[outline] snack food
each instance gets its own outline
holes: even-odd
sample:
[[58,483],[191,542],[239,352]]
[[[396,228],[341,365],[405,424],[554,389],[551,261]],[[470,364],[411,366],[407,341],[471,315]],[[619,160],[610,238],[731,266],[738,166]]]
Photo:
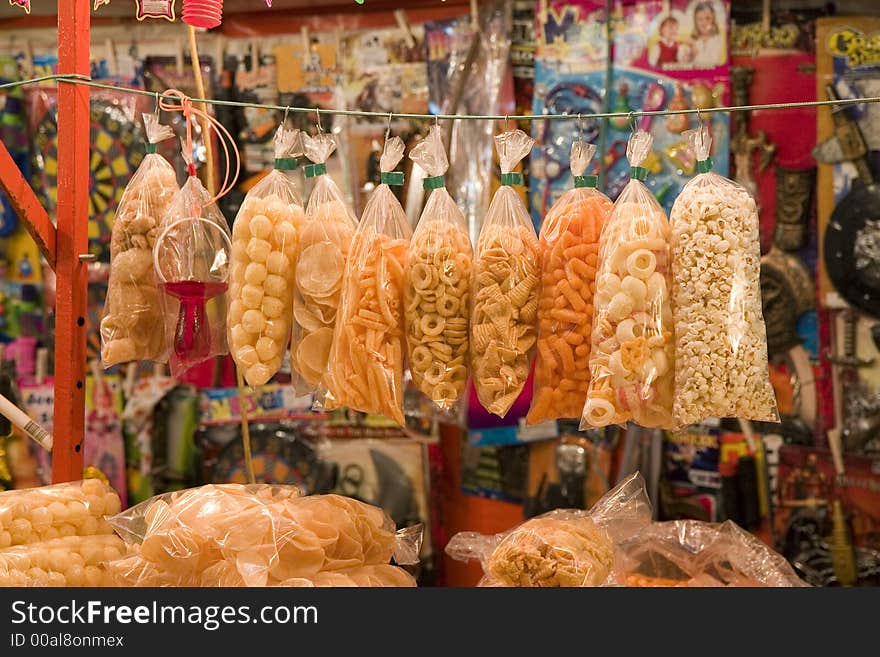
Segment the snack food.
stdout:
[[385,415],[400,424],[404,425],[403,404],[403,291],[408,248],[412,233],[405,212],[388,184],[402,178],[391,173],[403,156],[404,144],[398,136],[386,141],[380,164],[383,182],[375,190],[366,205],[363,216],[353,237],[345,272],[342,301],[329,357],[324,408],[344,406],[363,412]]
[[0,550],[0,587],[106,587],[115,585],[113,579],[107,572],[105,566],[107,562],[119,559],[125,553],[125,543],[115,535],[69,536]]
[[760,274],[759,220],[755,201],[745,188],[711,170],[711,135],[704,124],[700,129],[683,133],[698,159],[698,175],[685,185],[672,207],[672,261],[675,334],[675,388],[673,412],[682,424],[698,423],[707,417],[736,417],[753,420],[775,422],[779,420],[774,391],[769,378],[765,324],[763,319]]
[[293,317],[294,276],[300,231],[304,220],[304,210],[290,171],[296,168],[297,159],[302,153],[302,138],[299,130],[286,130],[282,124],[275,134],[275,168],[248,192],[235,219],[232,236],[232,262],[230,274],[229,306],[227,316],[228,337],[231,353],[249,386],[258,386],[267,383],[280,367],[283,353],[288,347]]
[[155,152],[157,143],[174,136],[173,130],[158,123],[158,114],[143,114],[147,141],[147,153],[127,185],[116,211],[111,234],[111,254],[110,273],[103,315],[100,326],[102,363],[105,368],[121,363],[140,360],[163,361],[167,358],[165,332],[155,330],[162,321],[162,312],[156,278],[152,263],[152,250],[159,232],[159,226],[175,193],[179,190],[174,169],[166,159]]
[[376,565],[368,565],[336,571],[323,571],[318,573],[311,578],[292,578],[281,582],[277,586],[298,587],[416,587],[416,580],[402,568],[389,564],[378,564]]
[[670,226],[662,208],[643,182],[648,171],[640,166],[651,151],[653,140],[650,133],[639,130],[633,133],[626,150],[631,166],[631,179],[615,202],[612,215],[602,235],[597,276],[590,362],[590,382],[581,420],[581,429],[602,427],[631,421],[646,427],[672,429],[678,426],[672,415],[672,398],[674,374],[674,352],[669,257]]
[[529,424],[550,420],[579,417],[584,405],[590,378],[589,360],[600,236],[612,210],[612,202],[596,188],[596,176],[583,175],[595,151],[596,146],[575,140],[571,153],[571,167],[576,187],[566,192],[554,203],[543,222],[539,238],[541,277],[537,307],[538,329],[533,396],[527,419]]
[[[429,177],[424,182],[425,189],[431,190],[412,238],[406,277],[406,333],[410,368],[415,385],[442,410],[452,410],[463,396],[467,381],[468,336],[473,268],[473,252],[464,216],[445,187],[443,176],[448,166],[440,128],[434,125],[425,139],[413,149],[409,157],[424,169]],[[442,328],[437,334],[438,318],[442,318]]]
[[[509,185],[522,183],[522,174],[510,172],[530,150],[535,141],[520,130],[513,130],[494,137],[502,169],[502,186],[495,193],[484,220],[475,252],[475,279],[470,327],[470,342],[474,384],[480,403],[491,413],[503,418],[521,392],[529,372],[531,355],[535,347],[539,272],[538,239],[528,213],[520,197]],[[428,334],[442,331],[446,321],[441,317],[428,322],[424,328]]]

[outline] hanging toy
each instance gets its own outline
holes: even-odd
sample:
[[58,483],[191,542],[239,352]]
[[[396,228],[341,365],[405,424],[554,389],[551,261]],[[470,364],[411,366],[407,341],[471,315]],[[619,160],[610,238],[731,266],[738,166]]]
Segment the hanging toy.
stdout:
[[[628,99],[629,86],[626,82],[622,82],[619,88],[617,97],[612,111],[615,113],[626,114],[630,113],[632,109],[629,104]],[[619,116],[608,120],[612,127],[620,131],[626,131],[629,126],[629,116]]]
[[193,27],[209,29],[217,27],[222,23],[223,0],[183,0],[182,15],[183,22]]
[[[666,99],[666,90],[660,83],[652,82],[647,86],[642,107],[642,111],[649,112],[657,111],[662,109]],[[653,117],[649,115],[647,116],[642,116],[638,125],[639,129],[646,131],[650,130]]]
[[[688,129],[689,125],[689,116],[686,114],[674,114],[667,117],[666,122],[666,127],[670,132],[681,133]],[[688,103],[681,83],[676,83],[675,87],[675,91],[668,105],[668,110],[681,110],[688,109]]]

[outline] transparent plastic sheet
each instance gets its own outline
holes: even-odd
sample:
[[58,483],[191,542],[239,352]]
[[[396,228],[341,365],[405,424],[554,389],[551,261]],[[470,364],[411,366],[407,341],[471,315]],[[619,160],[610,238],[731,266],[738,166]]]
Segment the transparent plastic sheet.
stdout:
[[[331,348],[326,377],[327,391],[324,400],[325,409],[344,406],[363,412],[383,415],[403,426],[404,319],[403,315],[405,274],[412,231],[403,208],[388,184],[382,183],[372,192],[352,241],[342,286],[342,299]],[[380,161],[382,175],[391,174],[403,156],[404,144],[399,137],[392,137],[386,141]]]
[[651,522],[652,512],[642,476],[635,472],[604,496],[589,510],[558,509],[533,518],[510,530],[493,536],[465,532],[454,535],[446,547],[446,554],[457,560],[480,559],[485,574],[479,585],[510,587],[582,587],[602,585],[614,567],[616,545],[637,534]]
[[333,341],[333,334],[341,298],[343,279],[350,247],[357,225],[357,219],[335,182],[325,173],[326,161],[336,148],[335,137],[326,133],[320,133],[313,137],[303,134],[305,155],[315,164],[306,167],[306,176],[316,179],[306,207],[306,219],[302,230],[295,274],[294,302],[294,318],[290,352],[293,383],[298,394],[308,394],[316,391],[322,386]]
[[11,490],[0,493],[0,549],[68,536],[86,536],[100,534],[112,534],[112,529],[103,516],[118,513],[121,507],[120,498],[112,488],[99,479],[87,479],[80,481],[28,489]]
[[417,556],[422,534],[411,529],[395,533],[393,523],[381,509],[338,495],[300,496],[300,490],[292,486],[221,484],[204,486],[166,494],[148,500],[109,520],[117,532],[131,547],[133,553],[107,565],[119,584],[130,586],[276,586],[292,580],[313,579],[329,572],[348,571],[366,566],[388,565],[394,556],[398,563],[414,563],[406,559]]
[[304,220],[304,209],[292,174],[303,151],[301,131],[280,126],[275,133],[275,168],[248,192],[235,219],[232,234],[232,257],[227,324],[230,351],[246,382],[252,386],[260,386],[268,382],[279,369],[290,339],[293,316],[293,297],[294,277],[299,239]]
[[683,425],[697,423],[708,417],[737,417],[751,420],[779,422],[774,390],[769,379],[766,330],[761,309],[759,220],[755,201],[746,189],[737,183],[711,171],[711,136],[707,126],[683,133],[697,158],[700,173],[684,186],[671,211],[674,315],[676,336],[674,414]]
[[501,164],[502,178],[511,181],[502,185],[495,193],[482,226],[475,253],[475,267],[476,277],[473,294],[470,334],[474,384],[480,403],[491,413],[503,418],[521,392],[529,372],[531,356],[535,345],[538,298],[539,268],[538,239],[529,215],[520,197],[509,185],[517,178],[521,185],[521,176],[510,172],[530,151],[534,141],[521,130],[512,130],[495,137]]
[[420,391],[442,410],[453,410],[463,397],[467,383],[468,335],[473,267],[473,250],[464,216],[441,180],[448,168],[440,127],[433,126],[426,138],[413,149],[409,157],[427,173],[431,190],[411,241],[405,299],[408,354],[413,381]]
[[580,417],[585,402],[589,381],[589,361],[600,237],[612,211],[612,201],[596,189],[596,177],[583,175],[596,150],[596,146],[575,140],[571,150],[571,168],[576,187],[564,193],[554,204],[543,221],[539,238],[541,277],[538,306],[538,334],[533,395],[527,421],[531,424],[549,420]]
[[614,572],[608,581],[609,585],[645,587],[649,586],[704,587],[797,587],[808,586],[796,574],[788,562],[753,535],[745,531],[731,521],[715,524],[692,520],[653,523],[642,531],[620,545]]
[[632,421],[644,427],[670,429],[678,427],[672,415],[672,401],[674,377],[674,342],[670,291],[671,273],[669,261],[671,230],[665,212],[642,181],[647,172],[641,165],[651,152],[653,139],[650,133],[639,130],[632,135],[627,148],[627,156],[632,169],[632,178],[615,202],[612,215],[601,238],[596,288],[590,359],[590,383],[580,425],[581,429],[603,427]]
[[173,166],[163,157],[155,152],[155,144],[174,136],[170,127],[159,124],[157,114],[143,114],[148,147],[146,155],[128,183],[117,208],[111,234],[110,255],[110,273],[100,330],[102,363],[105,368],[121,363],[141,360],[166,361],[167,357],[165,333],[155,328],[162,323],[162,309],[159,298],[158,285],[152,261],[152,250],[159,232],[159,226],[175,194],[179,190]]
[[112,578],[107,572],[106,563],[121,558],[127,549],[124,542],[114,534],[82,536],[68,536],[0,550],[0,587],[107,587],[115,585]]

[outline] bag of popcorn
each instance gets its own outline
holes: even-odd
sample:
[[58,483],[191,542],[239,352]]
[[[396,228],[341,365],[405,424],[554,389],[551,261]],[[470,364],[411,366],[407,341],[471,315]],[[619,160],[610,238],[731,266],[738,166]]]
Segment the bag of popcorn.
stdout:
[[590,359],[590,382],[580,424],[582,429],[603,427],[632,421],[644,427],[672,429],[677,425],[672,416],[672,402],[674,371],[673,315],[670,294],[669,246],[671,231],[665,212],[644,183],[648,171],[641,165],[651,152],[653,140],[651,133],[639,130],[633,133],[627,148],[627,157],[631,166],[631,179],[614,204],[613,213],[603,233],[599,252]]
[[675,359],[674,415],[683,424],[697,423],[708,417],[735,417],[759,421],[779,421],[775,394],[769,378],[765,323],[763,319],[760,274],[759,220],[755,201],[744,187],[712,171],[710,131],[704,124],[698,129],[686,132],[685,136],[697,159],[699,174],[686,184],[674,204],[671,212],[674,318],[676,340]]
[[259,386],[268,382],[280,367],[283,353],[288,347],[293,317],[293,286],[299,235],[304,219],[304,208],[291,173],[297,166],[297,157],[302,155],[302,139],[300,130],[286,129],[281,125],[275,135],[275,168],[248,192],[235,219],[232,236],[232,259],[229,296],[230,304],[227,316],[228,339],[231,353],[245,380],[250,386]]
[[[529,372],[531,356],[536,340],[537,295],[539,268],[538,239],[529,215],[522,200],[511,185],[522,184],[522,175],[511,171],[531,150],[534,140],[520,130],[512,130],[495,137],[502,173],[501,186],[496,192],[487,211],[475,250],[475,267],[476,275],[470,326],[470,336],[474,384],[480,403],[491,413],[503,418],[521,393]],[[428,332],[441,331],[441,326],[428,325]]]

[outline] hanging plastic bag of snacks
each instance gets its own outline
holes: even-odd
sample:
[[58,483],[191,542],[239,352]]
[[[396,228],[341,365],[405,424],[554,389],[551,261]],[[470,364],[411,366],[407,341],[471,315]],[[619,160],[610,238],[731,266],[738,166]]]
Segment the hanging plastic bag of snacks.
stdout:
[[404,329],[403,306],[407,254],[412,233],[406,213],[389,185],[403,185],[403,173],[393,171],[404,154],[404,143],[398,136],[386,140],[380,161],[381,183],[371,195],[353,238],[346,267],[341,305],[332,343],[326,379],[327,391],[324,402],[326,408],[345,406],[363,412],[384,415],[403,425],[403,335]]
[[305,155],[314,163],[305,167],[306,178],[317,178],[309,198],[302,230],[295,272],[293,329],[291,344],[291,364],[294,386],[299,394],[313,393],[321,386],[327,367],[340,300],[344,273],[350,246],[357,224],[357,219],[336,184],[326,173],[326,162],[337,146],[332,134],[320,133],[313,137],[303,134]]
[[651,152],[653,140],[651,133],[639,130],[632,135],[627,148],[627,157],[631,166],[631,179],[614,204],[613,213],[602,235],[597,276],[590,360],[590,382],[581,420],[581,429],[596,428],[632,421],[644,427],[671,429],[676,427],[671,413],[674,373],[674,352],[669,259],[670,226],[664,211],[644,183],[648,171],[641,166]]
[[682,424],[698,423],[707,417],[736,417],[760,421],[779,421],[774,391],[769,379],[765,323],[763,319],[760,274],[759,220],[755,201],[744,187],[712,171],[710,131],[704,124],[699,129],[686,132],[685,136],[697,159],[699,173],[684,186],[671,211],[673,294],[676,343],[675,354],[675,388],[673,413]]
[[293,310],[294,273],[300,232],[304,221],[303,205],[290,172],[297,167],[297,157],[302,156],[302,138],[299,130],[286,129],[281,125],[275,135],[275,168],[248,192],[236,217],[233,228],[232,259],[227,323],[230,351],[246,382],[252,386],[264,385],[277,372],[290,339]]
[[611,200],[596,189],[597,176],[583,175],[596,150],[594,145],[575,141],[571,151],[571,169],[576,187],[562,195],[554,204],[545,218],[540,231],[541,275],[538,309],[538,334],[533,397],[527,420],[530,424],[550,420],[579,417],[583,409],[589,383],[589,363],[595,288],[600,236],[613,208]]
[[523,201],[511,185],[522,184],[522,175],[511,171],[531,150],[534,140],[519,129],[495,136],[502,172],[502,184],[493,197],[484,220],[475,251],[475,268],[476,274],[470,330],[474,383],[480,403],[491,413],[503,418],[521,392],[529,372],[531,355],[536,341],[537,296],[539,279],[539,249],[537,236]]
[[453,409],[465,392],[467,380],[468,328],[470,312],[470,292],[473,267],[473,252],[464,216],[444,185],[444,177],[448,164],[440,128],[434,125],[427,138],[413,149],[409,157],[423,168],[428,176],[424,182],[425,189],[431,190],[411,242],[406,287],[406,331],[410,368],[415,385],[442,410]]
[[167,359],[165,333],[155,329],[162,321],[162,311],[155,272],[152,265],[152,250],[158,235],[159,226],[175,194],[179,190],[174,169],[168,161],[156,152],[156,144],[175,135],[170,127],[158,124],[158,114],[143,114],[147,141],[147,153],[126,187],[117,209],[111,235],[111,266],[103,317],[101,321],[102,363],[105,368],[121,363],[140,360],[163,361]]

